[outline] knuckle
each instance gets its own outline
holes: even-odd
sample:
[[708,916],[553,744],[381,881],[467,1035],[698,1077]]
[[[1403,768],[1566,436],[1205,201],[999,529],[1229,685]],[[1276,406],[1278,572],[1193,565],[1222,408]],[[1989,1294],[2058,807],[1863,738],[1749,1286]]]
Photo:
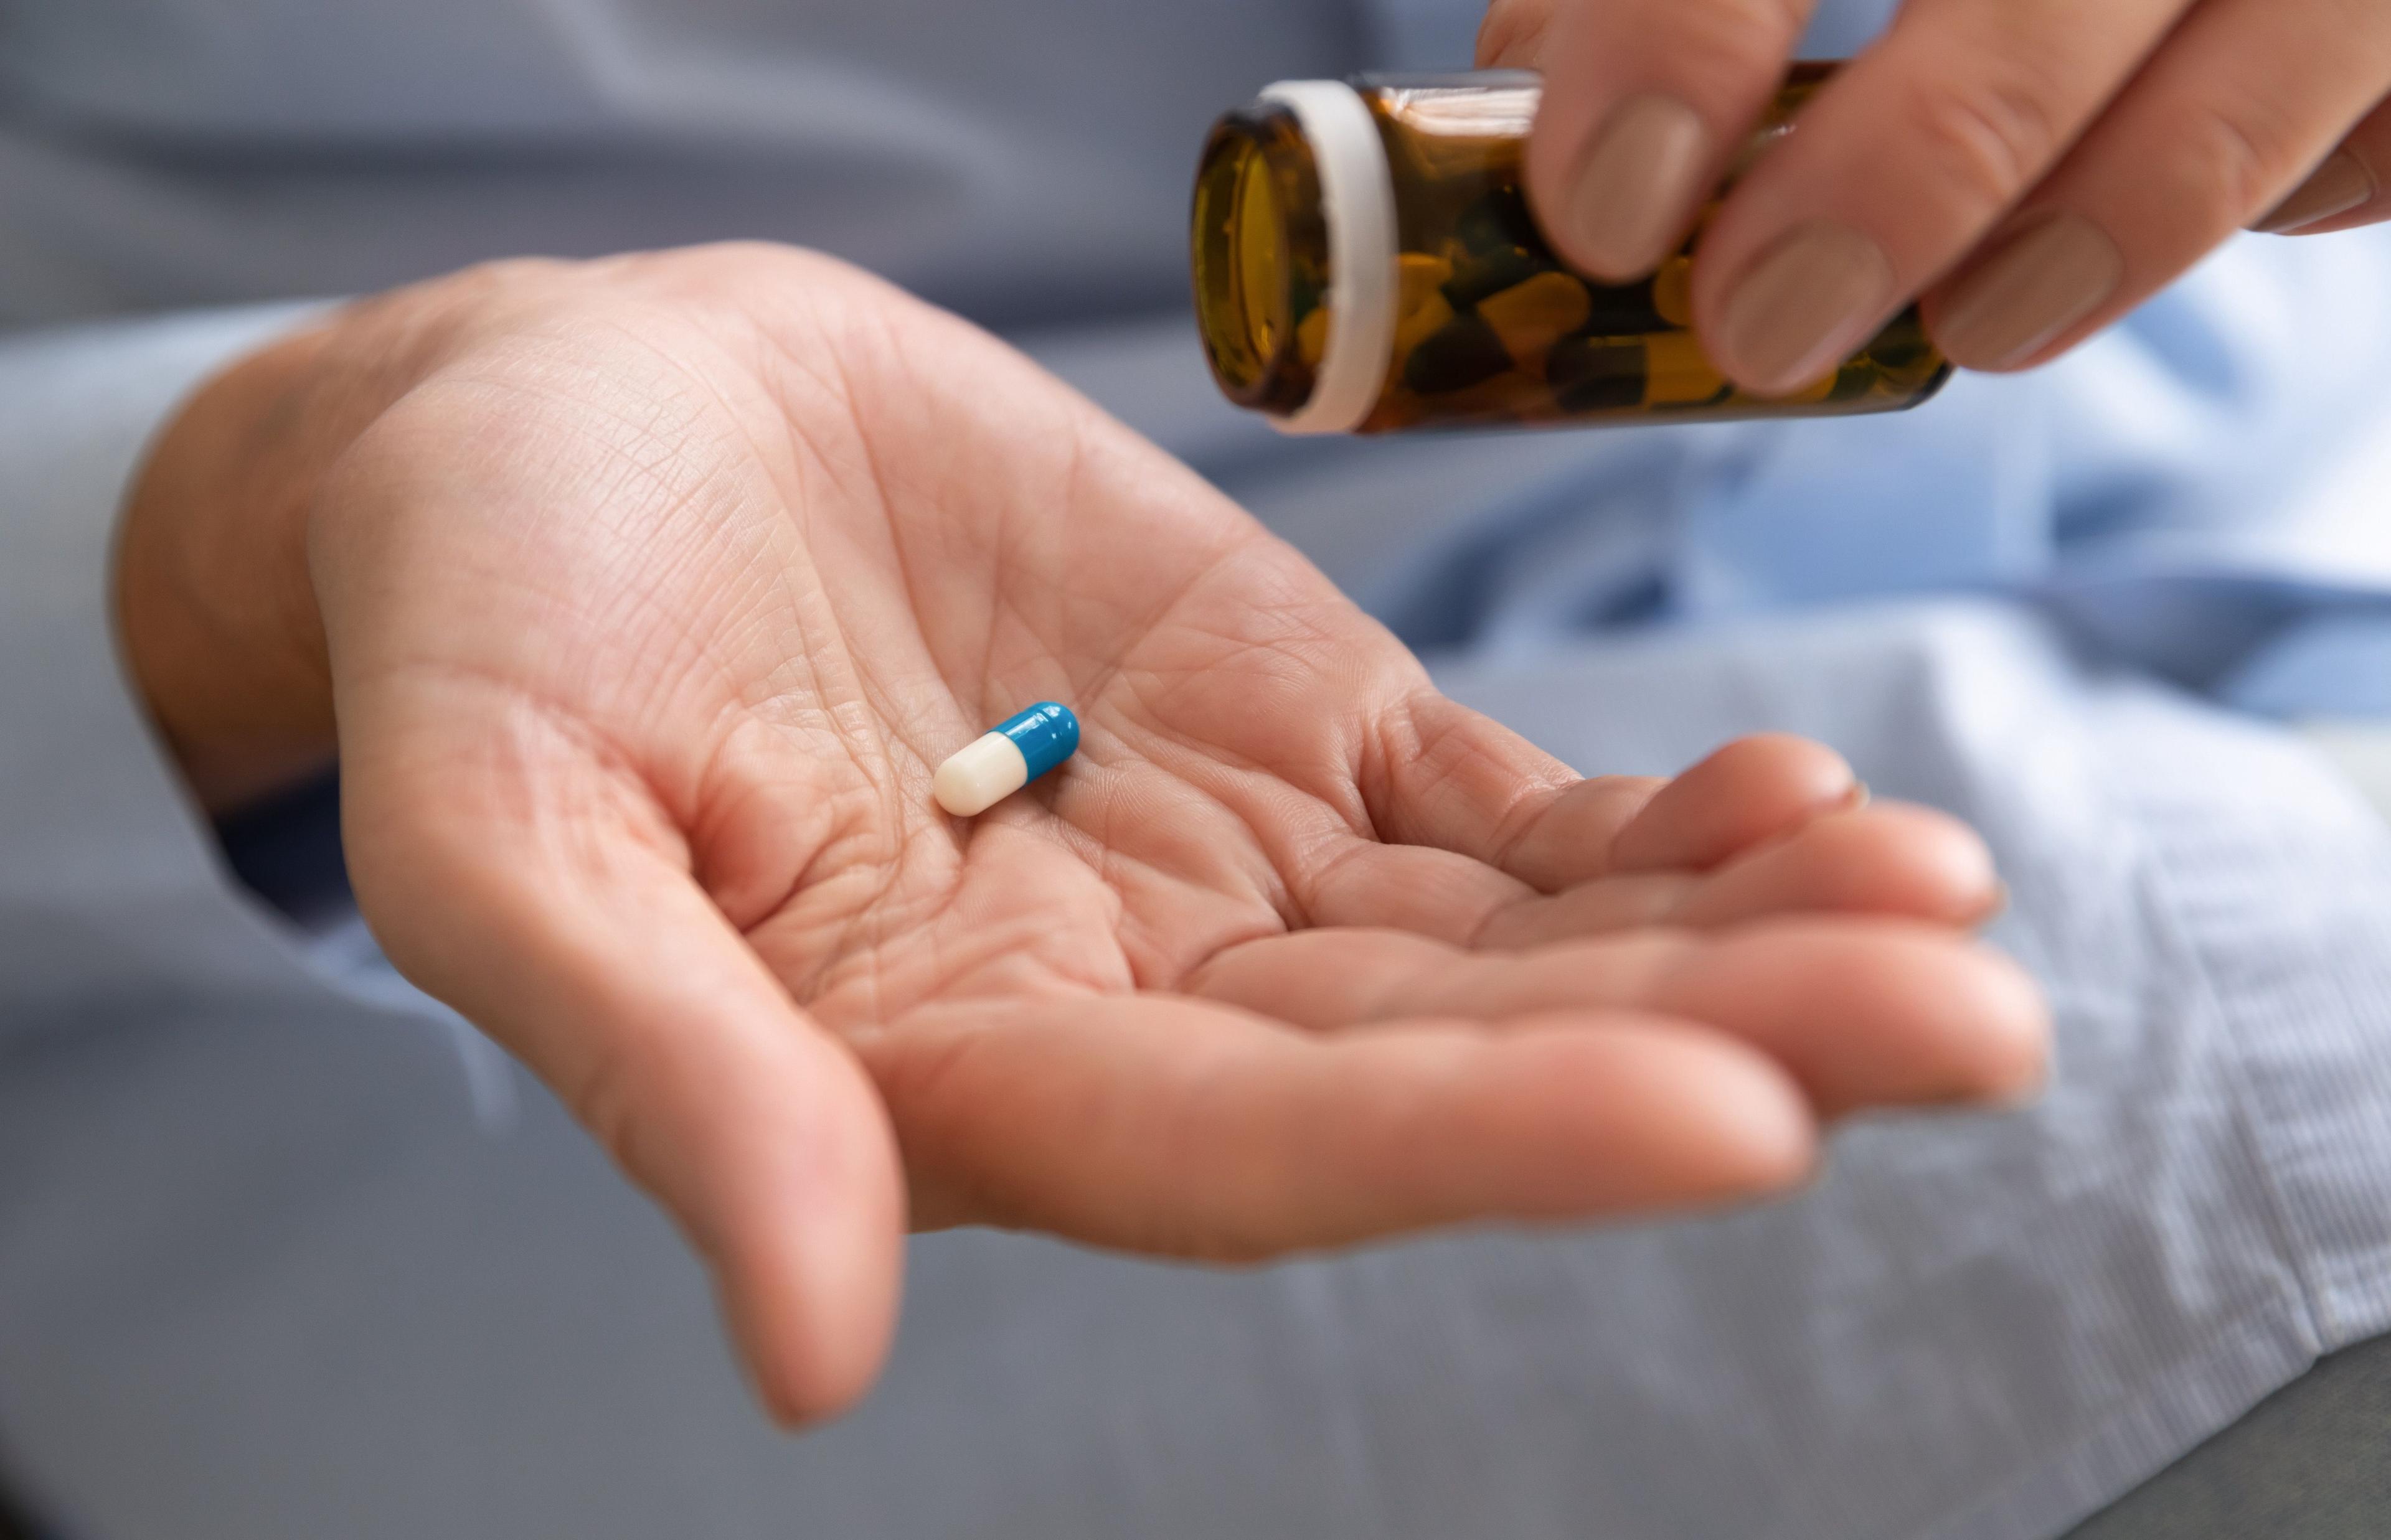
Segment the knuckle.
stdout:
[[1655,45],[1656,56],[1669,60],[1672,69],[1693,80],[1739,85],[1757,76],[1775,80],[1784,70],[1787,56],[1804,27],[1805,0],[1689,0],[1668,6],[1657,19],[1661,35]]
[[[1593,10],[1609,24],[1606,32],[1614,45],[1623,42],[1672,79],[1721,90],[1741,90],[1757,80],[1776,80],[1784,70],[1789,54],[1806,26],[1811,0],[1670,0],[1632,8],[1641,14],[1613,16],[1631,7],[1573,0],[1582,11]],[[1477,56],[1481,64],[1541,64],[1547,35],[1570,0],[1493,0],[1479,32]]]
[[2026,190],[2057,154],[2063,140],[2052,86],[2030,67],[2020,66],[1966,82],[1945,80],[1920,82],[1912,86],[1901,120],[1903,129],[1939,182],[1977,206],[1989,210],[2006,207]]
[[2281,116],[2255,102],[2205,103],[2193,108],[2178,143],[2176,193],[2179,207],[2197,217],[2204,227],[2236,228],[2270,205],[2279,191],[2295,173],[2301,161],[2295,131]]
[[1480,67],[1528,67],[1539,61],[1544,38],[1551,21],[1555,0],[1494,0],[1488,9],[1476,36],[1476,58]]

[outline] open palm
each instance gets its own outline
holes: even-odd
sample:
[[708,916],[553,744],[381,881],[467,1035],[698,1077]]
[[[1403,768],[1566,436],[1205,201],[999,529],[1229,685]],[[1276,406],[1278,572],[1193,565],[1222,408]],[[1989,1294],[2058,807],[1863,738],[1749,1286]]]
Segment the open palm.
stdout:
[[[904,1226],[992,1222],[1170,1253],[1242,1259],[1476,1217],[1571,1217],[1717,1200],[1797,1180],[1819,1117],[1859,1106],[2006,1094],[2037,1072],[2042,1026],[2031,988],[1960,934],[1991,906],[1996,886],[1973,837],[1925,811],[1866,806],[1839,759],[1797,739],[1749,739],[1672,782],[1580,778],[1503,728],[1442,699],[1402,646],[1212,489],[992,339],[847,268],[782,250],[734,247],[491,279],[420,378],[345,454],[317,503],[310,554],[334,673],[352,866],[367,913],[397,964],[523,1055],[679,1220],[713,1264],[767,1399],[790,1417],[843,1404],[885,1350]],[[935,765],[999,718],[1041,698],[1072,704],[1085,738],[1065,768],[975,821],[945,817],[928,794]]]

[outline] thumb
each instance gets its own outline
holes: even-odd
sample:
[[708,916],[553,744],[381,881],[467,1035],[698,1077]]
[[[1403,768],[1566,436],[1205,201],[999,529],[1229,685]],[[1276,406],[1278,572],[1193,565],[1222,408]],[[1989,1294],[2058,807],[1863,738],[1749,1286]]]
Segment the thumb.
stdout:
[[885,1357],[895,1322],[905,1224],[899,1158],[874,1088],[846,1046],[804,1013],[696,882],[679,832],[636,773],[594,750],[588,727],[485,679],[390,680],[342,701],[343,828],[361,908],[395,966],[523,1059],[558,1095],[633,1180],[662,1202],[711,1266],[730,1328],[768,1410],[788,1424],[842,1410],[864,1392]]

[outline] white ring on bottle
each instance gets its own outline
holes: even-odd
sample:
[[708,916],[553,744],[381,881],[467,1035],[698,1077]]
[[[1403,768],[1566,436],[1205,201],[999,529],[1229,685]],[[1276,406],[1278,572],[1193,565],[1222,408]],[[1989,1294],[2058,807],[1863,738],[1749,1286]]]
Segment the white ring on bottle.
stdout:
[[1282,431],[1301,434],[1350,432],[1361,425],[1379,399],[1391,361],[1398,288],[1395,196],[1385,148],[1371,110],[1358,91],[1341,81],[1283,81],[1265,87],[1260,97],[1288,107],[1312,150],[1321,191],[1328,264],[1327,337],[1312,393],[1296,412],[1272,419]]

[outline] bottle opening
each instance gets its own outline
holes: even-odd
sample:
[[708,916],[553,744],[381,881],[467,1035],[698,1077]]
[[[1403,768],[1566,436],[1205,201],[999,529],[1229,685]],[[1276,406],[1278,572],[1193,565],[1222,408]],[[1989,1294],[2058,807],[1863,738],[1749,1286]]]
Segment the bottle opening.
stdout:
[[1198,323],[1211,369],[1225,393],[1240,404],[1282,414],[1299,409],[1312,394],[1326,341],[1329,260],[1316,165],[1293,113],[1284,106],[1260,103],[1227,116],[1215,127],[1200,161],[1195,196],[1193,266]]

